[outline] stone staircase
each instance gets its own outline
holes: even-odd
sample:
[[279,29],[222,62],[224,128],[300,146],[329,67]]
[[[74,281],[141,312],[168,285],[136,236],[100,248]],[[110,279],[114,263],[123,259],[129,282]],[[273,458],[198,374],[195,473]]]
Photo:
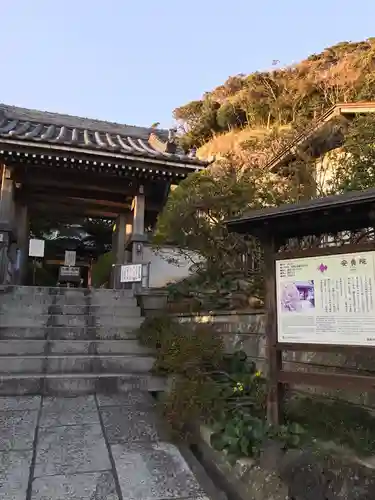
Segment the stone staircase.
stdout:
[[114,393],[135,388],[151,391],[164,390],[164,380],[150,373],[154,360],[152,353],[138,343],[135,332],[142,322],[141,311],[131,290],[78,289],[28,287],[7,287],[0,291],[0,395],[36,394],[53,395],[71,395],[97,393]]

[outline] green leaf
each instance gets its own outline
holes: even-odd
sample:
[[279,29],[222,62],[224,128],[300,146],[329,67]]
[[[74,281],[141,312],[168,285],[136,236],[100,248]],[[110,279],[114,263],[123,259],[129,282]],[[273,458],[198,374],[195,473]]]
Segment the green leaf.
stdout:
[[246,456],[247,456],[249,451],[250,441],[246,436],[244,436],[240,439],[240,443],[239,444],[241,452]]
[[225,427],[225,426],[222,422],[214,421],[214,422],[211,427],[215,434],[216,433],[220,433],[224,431]]
[[299,435],[295,434],[289,437],[288,442],[289,446],[293,447],[297,447],[300,445],[301,441],[301,439]]
[[306,431],[305,430],[300,424],[294,422],[290,424],[289,431],[293,434],[300,435],[305,434]]
[[211,435],[210,439],[210,443],[213,448],[219,451],[225,450],[224,449],[226,445],[226,441],[223,435],[219,433],[215,433]]
[[234,466],[236,463],[238,457],[236,453],[228,453],[226,457],[226,459],[230,465]]

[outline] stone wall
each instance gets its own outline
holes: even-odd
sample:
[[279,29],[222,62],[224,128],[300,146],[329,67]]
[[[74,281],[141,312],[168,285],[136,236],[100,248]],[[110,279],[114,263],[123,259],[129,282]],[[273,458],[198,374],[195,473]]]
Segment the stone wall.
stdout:
[[321,443],[317,445],[315,450],[311,449],[282,450],[278,444],[272,441],[265,443],[259,459],[243,458],[238,459],[234,465],[230,464],[224,453],[214,450],[210,444],[210,437],[212,432],[207,426],[200,426],[195,433],[196,445],[199,451],[200,458],[206,469],[214,472],[218,482],[231,498],[250,500],[373,500],[375,496],[374,457],[360,458],[347,450]]
[[[180,322],[197,322],[210,323],[223,335],[224,343],[228,352],[241,349],[247,353],[248,357],[256,362],[260,370],[267,373],[266,352],[265,315],[263,310],[252,310],[239,312],[234,311],[192,315],[186,314],[175,315]],[[284,370],[341,373],[346,370],[356,370],[360,369],[375,371],[375,360],[370,354],[366,357],[357,355],[350,356],[338,353],[290,352],[284,352]],[[324,391],[320,388],[295,385],[290,389],[335,398],[340,398],[365,407],[375,408],[375,393],[361,393],[357,391],[343,390],[330,390]]]

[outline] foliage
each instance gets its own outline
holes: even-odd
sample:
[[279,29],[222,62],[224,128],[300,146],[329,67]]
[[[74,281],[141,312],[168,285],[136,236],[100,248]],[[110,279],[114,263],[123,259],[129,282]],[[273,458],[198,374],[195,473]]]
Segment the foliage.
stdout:
[[204,324],[198,324],[193,327],[190,325],[180,323],[167,316],[147,318],[138,330],[139,339],[143,345],[156,349],[157,355],[155,370],[159,373],[168,374],[173,373],[188,376],[193,376],[207,367],[217,367],[222,357],[222,342],[220,336],[216,334],[212,327]]
[[208,417],[216,406],[217,396],[216,387],[209,378],[209,372],[218,368],[222,355],[222,340],[210,326],[201,324],[193,326],[188,324],[181,324],[167,316],[147,318],[138,330],[139,339],[142,344],[156,350],[156,356],[155,371],[160,374],[173,376],[173,386],[164,403],[164,409],[165,415],[175,431],[179,433],[185,432],[187,424],[204,415]]
[[339,157],[335,167],[334,177],[330,183],[332,193],[341,193],[353,190],[363,190],[371,187],[375,187],[375,120],[372,115],[358,117],[352,121],[345,135],[345,142],[339,152]]
[[375,95],[375,45],[372,38],[358,43],[342,42],[326,49],[322,53],[312,55],[307,59],[292,66],[244,75],[231,76],[224,84],[205,94],[201,100],[193,101],[176,109],[173,114],[185,133],[182,140],[186,149],[200,146],[217,132],[246,125],[250,127],[270,127],[283,125],[301,120],[310,121],[337,102],[346,102],[354,100],[372,100]]
[[172,379],[171,389],[162,402],[165,415],[177,433],[185,435],[190,423],[206,422],[213,431],[210,441],[213,447],[226,453],[228,460],[232,461],[241,456],[258,457],[266,441],[275,440],[285,449],[300,447],[306,444],[318,446],[319,441],[331,441],[351,448],[365,454],[372,454],[375,449],[375,419],[365,410],[340,401],[328,402],[312,398],[296,396],[287,400],[284,424],[276,427],[268,424],[266,418],[267,381],[255,364],[248,359],[245,352],[237,351],[231,354],[224,354],[221,339],[211,326],[204,324],[181,324],[166,315],[161,317],[148,318],[138,331],[141,343],[156,350],[157,358],[155,368],[159,374],[168,374]]
[[80,246],[92,247],[96,254],[101,254],[107,251],[111,247],[112,241],[112,228],[113,222],[106,219],[99,219],[83,218],[74,224],[63,222],[58,222],[54,219],[51,219],[48,215],[31,217],[30,226],[30,233],[31,237],[45,239],[58,246],[60,241],[60,246],[64,244],[65,239],[77,240],[77,244]]
[[226,451],[229,461],[234,460],[240,456],[258,457],[266,440],[277,439],[286,448],[301,446],[305,432],[301,425],[293,423],[277,427],[269,425],[266,420],[266,405],[267,389],[266,380],[257,368],[255,363],[248,360],[245,352],[239,351],[225,357],[220,374],[214,374],[213,379],[218,383],[219,391],[219,396],[223,402],[221,409],[215,413],[211,423],[212,428],[211,443],[214,448],[220,451]]
[[240,271],[237,277],[234,272],[220,276],[211,268],[207,269],[206,266],[200,266],[197,270],[195,274],[179,282],[171,284],[167,286],[169,306],[170,312],[180,313],[219,310],[241,310],[260,307],[263,305],[263,281],[260,275],[251,275],[248,277],[244,277],[244,273]]
[[277,428],[269,424],[266,420],[246,412],[237,412],[230,417],[223,414],[222,420],[216,422],[213,426],[214,433],[211,436],[211,445],[219,451],[226,451],[228,460],[233,463],[239,456],[258,458],[265,442],[272,439],[280,442],[284,448],[296,448],[302,445],[306,434],[304,428],[294,423],[287,425],[281,426]]
[[286,411],[286,418],[287,422],[295,422],[307,429],[310,436],[323,441],[333,441],[337,443],[348,447],[362,454],[371,455],[375,452],[375,418],[367,410],[344,401],[336,400],[320,400],[316,397],[295,397],[288,404]]
[[275,186],[273,176],[254,161],[252,166],[243,171],[236,170],[237,158],[229,157],[217,163],[213,168],[191,175],[171,192],[166,205],[158,219],[154,240],[155,246],[173,242],[184,253],[197,252],[201,259],[197,275],[194,279],[185,281],[179,288],[181,295],[187,294],[182,290],[187,285],[191,285],[195,300],[202,303],[202,309],[207,296],[215,297],[220,308],[237,301],[239,291],[242,303],[245,291],[245,302],[249,296],[262,297],[261,256],[260,246],[257,239],[229,232],[225,222],[227,218],[240,215],[247,210],[277,204],[293,197],[288,185],[280,183]]
[[95,287],[99,287],[103,285],[108,282],[111,274],[112,267],[114,260],[112,252],[107,252],[107,253],[100,255],[97,261],[93,264],[92,271],[92,285]]

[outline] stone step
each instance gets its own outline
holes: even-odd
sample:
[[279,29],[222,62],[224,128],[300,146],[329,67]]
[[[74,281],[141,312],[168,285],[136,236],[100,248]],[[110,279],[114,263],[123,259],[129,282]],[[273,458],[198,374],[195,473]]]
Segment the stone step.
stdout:
[[105,327],[96,327],[62,326],[56,327],[44,326],[40,327],[36,326],[14,327],[0,327],[0,340],[16,339],[34,340],[111,340],[121,340],[136,339],[137,335],[134,327],[125,326]]
[[38,307],[39,309],[43,309],[48,312],[50,306],[85,306],[89,305],[93,307],[113,308],[120,307],[133,307],[137,306],[137,300],[133,297],[127,297],[120,299],[108,297],[101,300],[97,298],[90,300],[81,298],[77,299],[62,297],[58,299],[39,299],[23,297],[22,299],[18,298],[8,297],[5,300],[4,297],[0,296],[0,300],[1,308],[5,311],[11,310],[12,311],[18,311],[25,307]]
[[87,326],[94,327],[117,327],[138,328],[145,319],[139,316],[116,316],[112,315],[90,316],[80,315],[82,316],[72,315],[42,315],[36,316],[29,314],[20,314],[18,315],[0,315],[0,327],[33,327],[56,326],[64,326],[83,327]]
[[0,355],[16,355],[20,356],[27,355],[44,355],[45,353],[56,354],[86,354],[97,353],[101,355],[110,354],[130,354],[134,355],[141,354],[152,354],[152,350],[139,344],[138,339],[130,339],[126,340],[90,340],[86,341],[76,340],[60,340],[56,341],[50,340],[0,340]]
[[11,314],[17,314],[37,316],[39,315],[54,314],[79,315],[86,314],[96,315],[105,314],[119,315],[123,316],[140,314],[140,310],[135,299],[124,299],[121,303],[117,302],[113,304],[101,305],[103,304],[64,304],[60,305],[52,304],[48,305],[26,304],[20,307],[18,303],[12,300],[12,303],[6,304],[0,303],[0,315]]
[[41,307],[37,306],[29,305],[19,308],[13,306],[0,306],[0,323],[8,317],[20,316],[32,319],[37,319],[42,316],[44,320],[48,316],[67,316],[69,319],[74,316],[82,318],[90,316],[95,317],[107,316],[130,317],[138,317],[142,314],[140,309],[135,303],[131,306],[104,306],[78,305],[63,305],[65,306],[50,305],[47,309],[45,306]]
[[31,372],[42,374],[43,373],[87,373],[94,371],[99,373],[108,372],[131,373],[136,374],[149,372],[152,368],[155,361],[154,357],[150,355],[118,354],[119,353],[101,355],[97,354],[77,354],[68,353],[61,355],[57,354],[45,355],[0,355],[0,376],[10,374],[30,373]]
[[9,286],[7,287],[0,287],[0,293],[3,295],[15,295],[19,296],[32,295],[50,295],[54,296],[69,295],[73,296],[86,295],[94,295],[103,296],[107,295],[126,296],[130,296],[134,295],[134,291],[130,289],[98,289],[94,288],[90,289],[80,288],[48,287],[10,286]]
[[109,373],[94,373],[67,374],[55,373],[46,374],[41,377],[39,373],[17,374],[2,375],[0,378],[0,395],[4,395],[8,396],[34,394],[50,395],[71,396],[83,394],[105,393],[107,394],[130,391],[135,389],[155,392],[164,391],[167,386],[167,382],[165,378],[149,374],[128,374],[113,372]]

